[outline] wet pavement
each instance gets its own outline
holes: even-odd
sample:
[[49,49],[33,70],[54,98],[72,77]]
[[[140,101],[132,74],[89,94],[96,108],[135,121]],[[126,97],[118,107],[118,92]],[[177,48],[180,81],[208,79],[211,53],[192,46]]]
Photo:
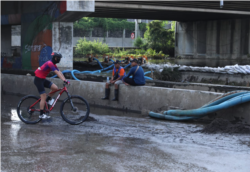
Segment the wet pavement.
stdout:
[[54,171],[77,172],[83,171],[98,172],[127,171],[131,172],[148,171],[165,171],[176,172],[183,171],[188,172],[199,171],[204,172],[208,171],[221,172],[250,172],[250,136],[238,134],[207,134],[196,132],[204,127],[204,123],[189,123],[173,122],[153,119],[140,114],[124,112],[91,107],[90,119],[82,124],[75,126],[70,125],[63,121],[59,113],[60,101],[56,106],[51,120],[42,122],[34,125],[27,125],[20,121],[16,112],[16,107],[21,97],[10,95],[2,95],[1,100],[1,171]]

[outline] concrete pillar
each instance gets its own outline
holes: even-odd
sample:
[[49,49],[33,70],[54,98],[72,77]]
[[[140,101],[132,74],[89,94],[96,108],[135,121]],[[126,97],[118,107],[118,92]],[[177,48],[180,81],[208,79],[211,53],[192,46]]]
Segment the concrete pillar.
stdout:
[[122,47],[124,47],[125,34],[126,33],[125,29],[123,29],[123,33],[122,42]]
[[250,53],[250,27],[249,25],[248,32],[248,36],[247,34],[248,40],[248,53],[247,57],[249,57]]
[[197,45],[198,41],[197,43],[198,39],[197,34],[198,34],[197,29],[197,22],[193,22],[193,57],[196,58],[198,57],[197,52]]
[[1,28],[1,53],[4,53],[4,56],[11,56],[11,25],[2,25]]
[[233,46],[232,55],[232,59],[235,59],[240,58],[240,48],[241,38],[240,40],[241,36],[241,21],[242,20],[238,19],[234,21],[236,22],[235,23],[233,33]]
[[139,27],[138,23],[138,19],[135,19],[135,40],[137,38],[139,34],[138,33],[138,25]]
[[220,58],[223,59],[227,59],[231,58],[230,50],[231,36],[231,20],[224,20],[220,22],[220,51]]
[[207,37],[206,33],[207,29],[207,22],[202,21],[198,21],[200,22],[197,22],[197,57],[200,58],[205,59],[206,57],[206,47],[207,43],[206,41]]
[[206,46],[207,44],[206,49],[206,58],[212,58],[216,56],[216,40],[217,34],[216,30],[217,26],[217,22],[215,21],[208,21],[207,24],[207,38],[206,43],[207,41]]
[[52,50],[55,51],[59,51],[63,56],[63,57],[60,62],[57,66],[58,66],[60,70],[71,69],[73,69],[73,22],[53,22],[52,27]]

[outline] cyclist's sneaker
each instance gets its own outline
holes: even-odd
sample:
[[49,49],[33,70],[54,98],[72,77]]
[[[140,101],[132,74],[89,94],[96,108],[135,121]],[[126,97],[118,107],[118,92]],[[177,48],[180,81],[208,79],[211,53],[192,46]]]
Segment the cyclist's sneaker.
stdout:
[[51,117],[45,114],[42,115],[40,115],[39,118],[43,119],[47,119]]

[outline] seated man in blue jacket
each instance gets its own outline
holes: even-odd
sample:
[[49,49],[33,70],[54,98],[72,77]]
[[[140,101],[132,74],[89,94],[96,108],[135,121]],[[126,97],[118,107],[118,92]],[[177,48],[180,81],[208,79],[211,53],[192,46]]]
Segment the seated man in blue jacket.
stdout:
[[[129,72],[123,79],[124,84],[127,85],[131,85],[136,86],[145,85],[144,71],[143,71],[142,67],[138,65],[138,63],[137,59],[135,59],[131,61],[131,65],[132,67]],[[128,78],[132,75],[134,76],[132,78]]]

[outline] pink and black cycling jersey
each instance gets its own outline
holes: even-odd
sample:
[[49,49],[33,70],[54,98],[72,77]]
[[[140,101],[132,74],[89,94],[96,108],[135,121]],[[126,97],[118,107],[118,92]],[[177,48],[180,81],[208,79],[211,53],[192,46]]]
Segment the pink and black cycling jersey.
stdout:
[[59,71],[58,67],[54,64],[53,63],[52,61],[48,61],[46,62],[40,67],[35,71],[35,76],[40,78],[45,79],[48,74],[51,72],[49,71],[53,71],[57,70]]

